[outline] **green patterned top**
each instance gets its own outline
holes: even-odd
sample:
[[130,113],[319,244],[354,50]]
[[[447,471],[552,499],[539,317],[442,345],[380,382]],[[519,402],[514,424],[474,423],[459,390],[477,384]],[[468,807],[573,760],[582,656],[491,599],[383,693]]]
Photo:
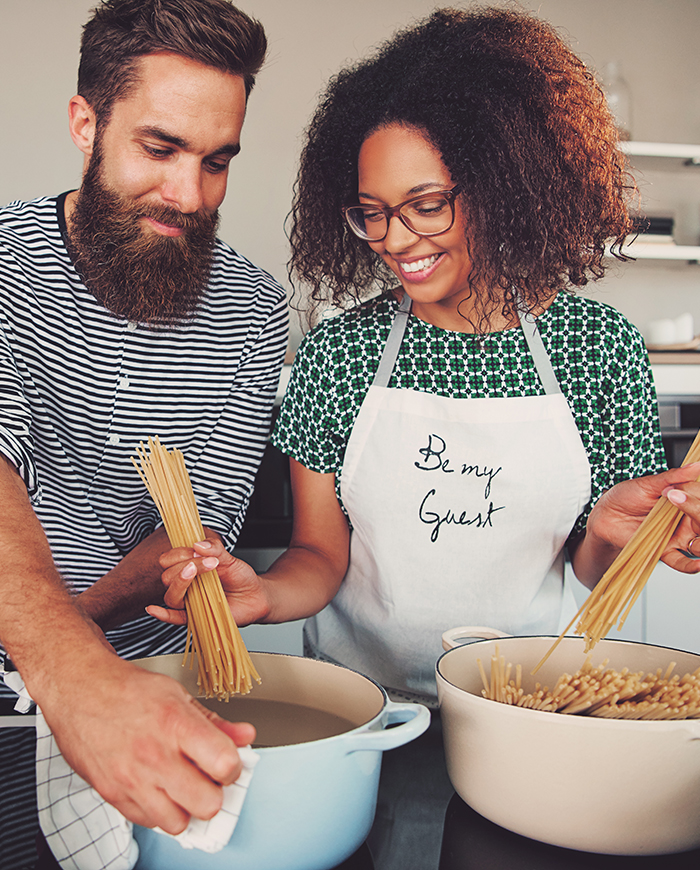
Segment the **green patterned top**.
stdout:
[[[540,332],[560,386],[569,403],[592,468],[592,498],[572,531],[584,529],[588,513],[603,491],[622,480],[657,472],[666,467],[659,426],[655,392],[646,350],[640,332],[611,306],[566,292],[559,295],[539,319]],[[336,491],[351,429],[379,362],[398,303],[382,295],[351,311],[323,321],[307,335],[298,350],[283,404],[271,440],[274,445],[312,471],[336,473]],[[454,398],[519,397],[544,393],[521,328],[481,336],[445,330],[410,316],[389,386],[426,392]]]

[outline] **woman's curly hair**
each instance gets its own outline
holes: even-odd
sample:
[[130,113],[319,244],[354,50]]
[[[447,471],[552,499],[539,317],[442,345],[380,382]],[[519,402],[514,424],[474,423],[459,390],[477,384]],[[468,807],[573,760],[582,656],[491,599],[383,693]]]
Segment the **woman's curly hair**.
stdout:
[[482,9],[470,12],[447,8],[398,33],[371,57],[339,73],[331,81],[310,124],[297,178],[292,213],[290,274],[309,287],[313,307],[328,303],[341,307],[379,289],[386,292],[397,280],[376,254],[347,228],[340,209],[357,198],[357,165],[360,146],[372,131],[394,122],[418,128],[439,151],[454,183],[461,186],[460,202],[467,216],[469,250],[473,262],[470,285],[475,292],[477,328],[483,330],[495,310],[512,315],[512,288],[516,286],[529,309],[550,298],[557,292],[604,276],[605,243],[612,241],[617,255],[631,227],[628,205],[634,185],[626,169],[615,124],[596,78],[548,24],[529,15],[502,9]]

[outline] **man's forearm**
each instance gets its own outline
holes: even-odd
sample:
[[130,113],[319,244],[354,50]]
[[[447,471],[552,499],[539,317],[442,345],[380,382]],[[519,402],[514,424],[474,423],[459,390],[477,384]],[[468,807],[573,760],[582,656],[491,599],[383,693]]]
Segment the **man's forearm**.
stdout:
[[80,614],[54,563],[49,545],[41,525],[32,508],[23,482],[12,465],[4,458],[0,462],[0,492],[4,501],[0,520],[0,639],[22,676],[31,695],[37,700],[50,685],[57,671],[66,661],[67,652],[99,646],[103,641],[97,628]]
[[[161,579],[162,569],[159,562],[160,556],[172,547],[162,526],[142,541],[119,562],[116,566],[77,598],[80,609],[103,629],[107,630],[144,614],[146,606],[163,603],[165,589]],[[210,536],[215,533],[205,530]]]
[[159,528],[140,543],[111,570],[76,598],[80,609],[103,629],[107,630],[144,614],[145,606],[162,602],[164,589],[161,579],[162,570],[158,561],[161,554],[171,548],[164,529]]

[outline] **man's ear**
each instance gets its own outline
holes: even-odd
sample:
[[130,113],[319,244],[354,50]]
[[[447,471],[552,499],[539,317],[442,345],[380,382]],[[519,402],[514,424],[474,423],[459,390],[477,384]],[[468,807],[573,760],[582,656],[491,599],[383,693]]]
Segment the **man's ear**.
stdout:
[[70,100],[68,108],[70,134],[73,141],[88,159],[92,156],[96,129],[96,115],[92,108],[82,96],[76,95]]

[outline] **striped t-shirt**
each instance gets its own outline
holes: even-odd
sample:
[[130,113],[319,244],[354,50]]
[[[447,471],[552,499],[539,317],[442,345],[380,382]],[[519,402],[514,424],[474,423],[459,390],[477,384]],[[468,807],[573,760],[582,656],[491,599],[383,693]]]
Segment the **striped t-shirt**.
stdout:
[[[538,320],[539,329],[560,387],[568,401],[590,463],[592,498],[572,531],[582,530],[591,507],[603,491],[620,481],[665,469],[654,387],[644,341],[636,328],[611,306],[562,291]],[[336,492],[341,500],[339,482],[347,443],[361,404],[374,376],[398,305],[394,299],[381,295],[346,313],[324,321],[308,334],[297,353],[285,398],[271,439],[275,446],[313,471],[336,474]],[[456,399],[530,396],[544,393],[522,329],[511,329],[482,336],[445,330],[409,315],[406,331],[388,387],[431,393]]]
[[[56,563],[68,585],[79,592],[97,580],[161,523],[157,510],[130,460],[140,442],[157,435],[167,447],[183,450],[204,525],[219,532],[230,550],[241,527],[266,439],[287,339],[287,309],[284,291],[274,279],[218,240],[209,286],[195,316],[172,328],[151,329],[109,314],[84,286],[65,247],[64,196],[13,203],[0,211],[0,451],[18,468],[49,540]],[[106,635],[121,655],[129,658],[183,650],[183,631],[144,615]]]

